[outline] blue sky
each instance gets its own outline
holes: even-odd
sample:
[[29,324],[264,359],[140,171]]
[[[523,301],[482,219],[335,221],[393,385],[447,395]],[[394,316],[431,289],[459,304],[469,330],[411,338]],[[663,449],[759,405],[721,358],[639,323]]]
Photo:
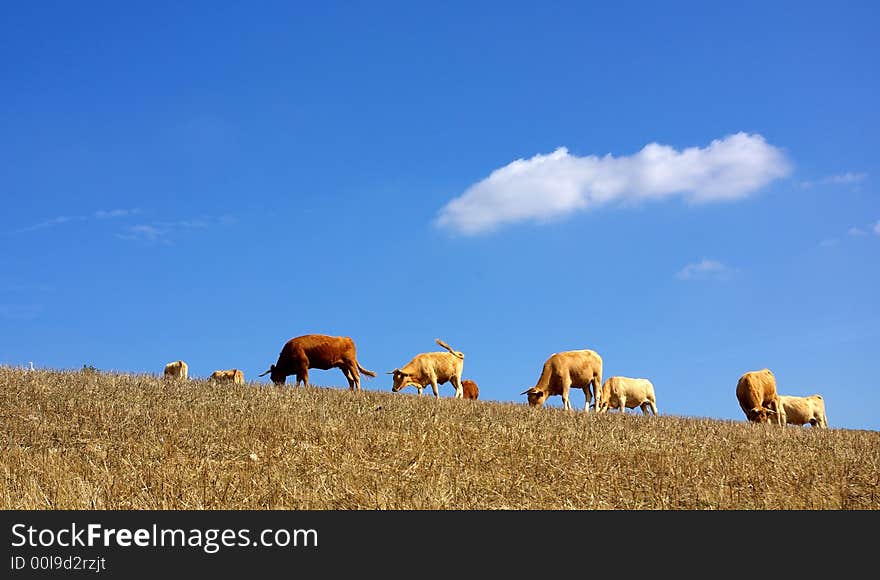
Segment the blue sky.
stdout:
[[[195,377],[237,366],[250,381],[270,366],[287,338],[308,333],[347,335],[355,340],[362,365],[381,374],[362,383],[369,390],[391,391],[388,372],[443,339],[466,354],[465,376],[478,381],[483,399],[524,403],[520,392],[536,383],[544,360],[554,352],[591,347],[603,356],[606,375],[648,377],[654,382],[661,414],[743,420],[734,392],[738,376],[749,370],[770,367],[783,394],[824,394],[831,427],[879,430],[880,395],[873,360],[880,348],[880,199],[878,193],[877,3],[748,2],[482,3],[394,3],[31,2],[0,7],[0,205],[6,218],[0,238],[0,364],[160,373],[165,363],[183,357]],[[340,370],[312,372],[316,384],[345,386]]]

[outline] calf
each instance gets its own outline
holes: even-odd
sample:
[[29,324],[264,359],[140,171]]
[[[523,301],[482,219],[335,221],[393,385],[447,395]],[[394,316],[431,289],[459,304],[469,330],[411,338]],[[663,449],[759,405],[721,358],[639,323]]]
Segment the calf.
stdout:
[[653,415],[658,415],[653,384],[648,379],[614,376],[608,378],[603,385],[596,407],[596,412],[604,412],[611,408],[618,408],[622,414],[626,408],[633,409],[639,406],[644,414],[648,415],[649,408]]
[[795,425],[802,426],[809,423],[811,426],[826,429],[828,427],[824,401],[823,397],[819,393],[806,397],[786,395],[780,395],[779,398],[785,413],[787,423]]

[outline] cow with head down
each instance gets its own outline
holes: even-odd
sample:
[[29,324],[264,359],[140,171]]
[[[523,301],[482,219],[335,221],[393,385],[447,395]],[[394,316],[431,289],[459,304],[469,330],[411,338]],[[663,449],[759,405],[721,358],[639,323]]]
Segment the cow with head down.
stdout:
[[584,392],[586,401],[584,411],[588,411],[593,394],[599,401],[602,384],[602,372],[603,362],[601,356],[593,350],[584,349],[554,353],[544,363],[542,372],[535,386],[521,393],[527,395],[528,404],[533,407],[543,405],[549,396],[561,395],[564,409],[572,409],[569,397],[570,388],[581,388]]
[[376,377],[375,372],[363,368],[357,360],[355,344],[350,337],[311,334],[292,338],[285,343],[276,362],[266,371],[257,376],[269,374],[272,382],[279,385],[285,383],[286,377],[292,375],[296,376],[295,386],[309,385],[309,369],[314,368],[325,370],[336,368],[341,369],[349,384],[350,390],[361,390],[360,373],[370,377]]
[[166,380],[187,380],[188,376],[188,364],[182,360],[178,360],[176,361],[172,361],[165,365],[163,372],[163,378]]
[[430,352],[417,354],[405,365],[387,373],[393,375],[392,392],[398,392],[405,387],[410,385],[415,386],[420,395],[425,386],[431,385],[435,398],[440,398],[439,385],[450,382],[455,389],[454,398],[463,398],[464,394],[461,379],[463,368],[464,354],[453,349],[446,343],[438,338],[434,341],[448,352]]
[[239,385],[244,385],[244,377],[243,372],[239,369],[230,369],[228,370],[216,370],[209,376],[209,381],[219,383],[227,382]]
[[605,382],[601,391],[601,396],[597,398],[596,411],[601,413],[613,409],[618,409],[622,414],[627,409],[634,409],[638,406],[644,415],[648,415],[649,411],[654,415],[658,415],[657,410],[655,392],[653,384],[650,380],[642,378],[633,378],[621,376],[611,376]]
[[773,423],[785,426],[786,422],[786,414],[778,395],[775,376],[769,369],[765,368],[760,370],[746,372],[739,378],[736,388],[736,397],[748,421],[756,423]]

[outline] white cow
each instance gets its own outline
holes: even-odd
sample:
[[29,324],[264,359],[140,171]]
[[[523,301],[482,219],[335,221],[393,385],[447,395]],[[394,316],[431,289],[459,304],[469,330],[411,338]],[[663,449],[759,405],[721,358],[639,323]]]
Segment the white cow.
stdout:
[[780,401],[785,412],[787,423],[801,426],[809,423],[812,427],[826,428],[828,427],[824,401],[823,397],[819,393],[814,395],[802,397],[801,396],[779,395]]
[[626,408],[633,409],[639,406],[644,414],[648,416],[648,409],[654,415],[658,415],[654,387],[650,380],[642,378],[632,378],[620,376],[612,376],[607,379],[602,388],[599,402],[596,407],[597,412],[605,412],[610,408],[617,408],[622,413]]

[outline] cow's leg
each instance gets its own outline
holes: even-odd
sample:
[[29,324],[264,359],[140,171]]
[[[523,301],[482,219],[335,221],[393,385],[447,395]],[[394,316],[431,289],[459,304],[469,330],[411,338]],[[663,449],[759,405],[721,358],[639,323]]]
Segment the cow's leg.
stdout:
[[349,367],[344,366],[340,368],[347,379],[349,386],[350,391],[355,389],[355,378],[353,377],[351,369]]
[[454,398],[463,398],[463,389],[461,385],[460,378],[453,375],[450,379],[450,381],[453,385],[455,387],[455,391]]
[[[587,386],[583,388],[584,393],[585,397],[585,401],[584,412],[589,412],[589,407],[592,399],[590,387],[590,384],[587,384]],[[596,400],[598,401],[598,397]]]
[[625,395],[621,395],[618,399],[619,406],[619,410],[621,414],[625,413],[626,407],[626,397]]
[[300,386],[301,384],[305,386],[309,386],[308,367],[304,365],[297,370],[296,375],[296,381],[295,386]]
[[435,377],[431,377],[430,382],[431,382],[431,386],[435,397],[438,399],[440,398],[439,389],[437,381]]
[[566,377],[562,382],[561,396],[563,403],[563,408],[567,410],[571,410],[572,408],[569,397],[572,381],[570,377]]

